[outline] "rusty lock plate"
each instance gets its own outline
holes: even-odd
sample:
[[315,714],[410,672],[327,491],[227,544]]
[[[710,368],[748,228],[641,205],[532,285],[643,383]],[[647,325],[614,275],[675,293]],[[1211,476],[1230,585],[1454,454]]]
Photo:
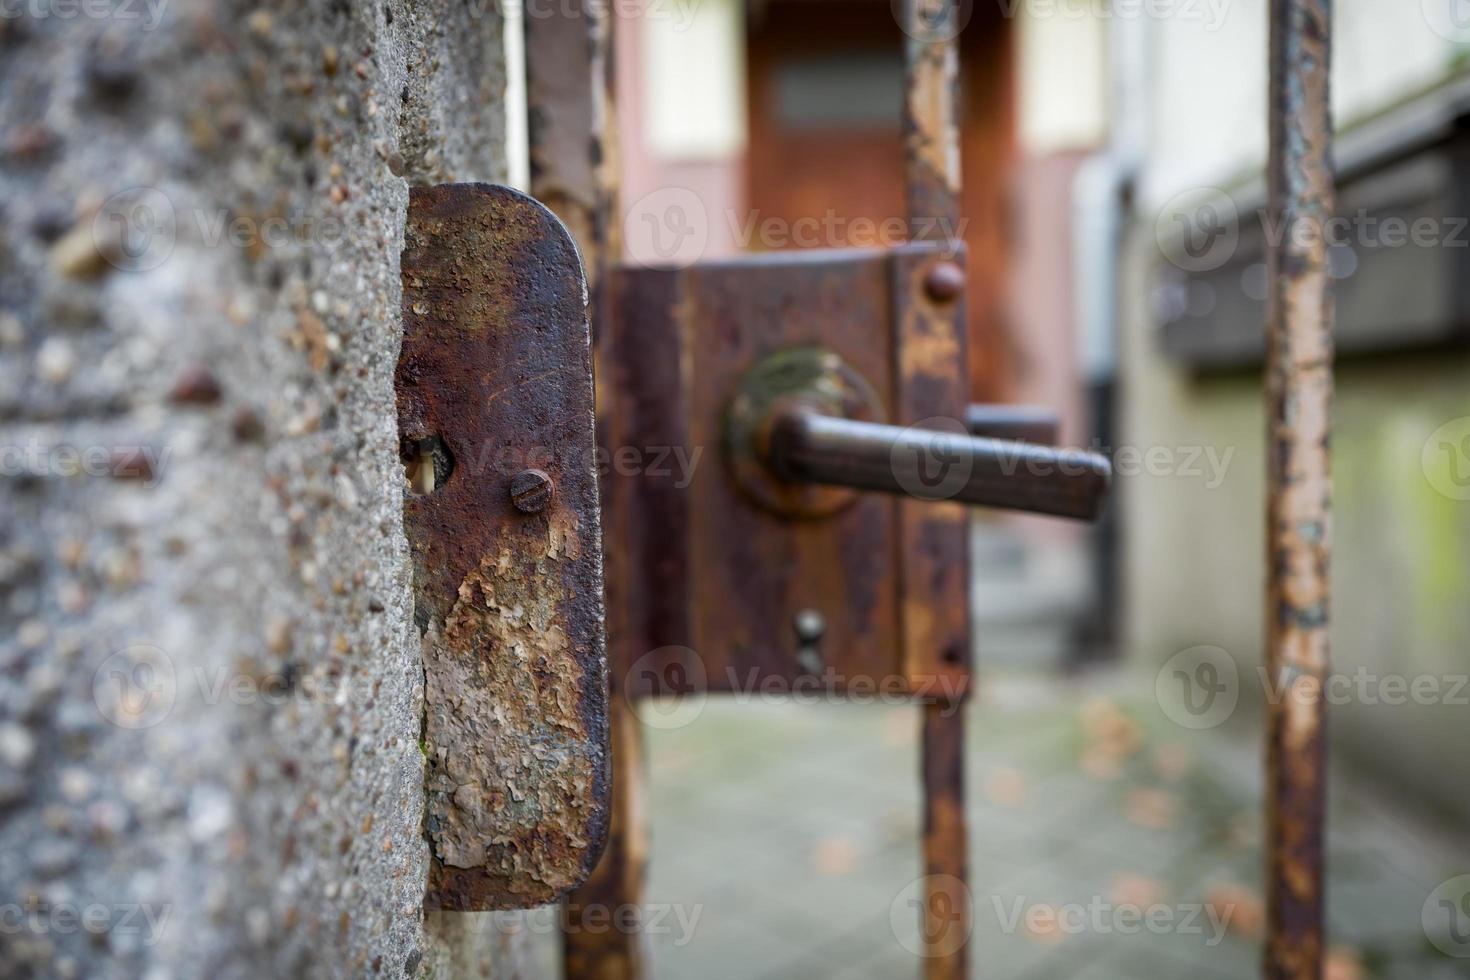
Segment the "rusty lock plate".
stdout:
[[[963,312],[959,297],[931,288],[935,273],[956,270],[964,258],[957,244],[921,243],[890,249],[747,256],[680,269],[619,267],[612,278],[610,319],[615,356],[605,379],[621,411],[605,422],[611,445],[646,459],[683,458],[694,465],[627,472],[615,465],[609,475],[608,532],[630,570],[628,622],[615,638],[613,682],[629,697],[694,689],[724,692],[795,683],[814,673],[836,690],[872,692],[879,684],[924,700],[959,701],[969,682],[966,510],[951,501],[918,501],[824,487],[774,488],[763,483],[732,442],[744,425],[744,401],[779,400],[786,381],[809,375],[854,417],[900,425],[947,419],[960,431],[965,407]],[[765,376],[770,393],[750,392]]]
[[402,263],[404,339],[396,376],[401,449],[411,477],[403,511],[414,576],[415,618],[423,637],[425,675],[426,829],[433,855],[425,907],[467,910],[525,908],[552,902],[583,881],[600,856],[608,820],[608,721],[600,524],[585,278],[575,246],[559,220],[535,200],[508,188],[477,183],[412,188]]

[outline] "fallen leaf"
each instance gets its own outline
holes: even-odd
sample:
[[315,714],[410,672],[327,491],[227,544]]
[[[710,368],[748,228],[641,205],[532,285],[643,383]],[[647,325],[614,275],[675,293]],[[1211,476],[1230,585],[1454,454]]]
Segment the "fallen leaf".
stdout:
[[1088,701],[1080,710],[1079,715],[1084,733],[1089,741],[1089,747],[1122,759],[1135,754],[1141,746],[1141,733],[1138,723],[1109,699],[1098,698]]
[[1207,893],[1206,902],[1213,920],[1224,922],[1228,931],[1243,938],[1256,939],[1262,935],[1265,916],[1264,903],[1255,891],[1243,885],[1231,883],[1214,886]]
[[1011,808],[1019,807],[1026,802],[1029,792],[1027,780],[1021,773],[1011,769],[1000,769],[991,773],[985,782],[984,789],[987,799],[995,805]]
[[1324,980],[1363,980],[1365,973],[1358,950],[1348,947],[1337,946],[1329,949],[1326,959],[1324,971]]
[[1165,790],[1146,788],[1136,788],[1129,792],[1125,802],[1125,815],[1128,820],[1138,826],[1155,830],[1164,830],[1172,828],[1176,824],[1178,813],[1178,800],[1174,794]]
[[1109,893],[1110,899],[1115,905],[1136,907],[1146,909],[1162,903],[1165,893],[1165,887],[1162,881],[1152,877],[1130,873],[1122,873],[1115,876],[1110,884]]
[[1059,913],[1053,905],[1038,903],[1028,907],[1022,921],[1022,934],[1036,942],[1049,945],[1054,945],[1063,941],[1067,937],[1061,926]]
[[1172,742],[1158,746],[1154,752],[1153,765],[1155,773],[1161,778],[1172,782],[1183,778],[1192,769],[1193,759],[1189,749],[1181,743]]
[[1083,750],[1079,760],[1080,767],[1084,774],[1097,781],[1110,781],[1117,778],[1121,773],[1121,761],[1115,753],[1096,746],[1090,746]]
[[851,873],[857,866],[858,851],[855,842],[848,836],[836,836],[822,839],[817,844],[812,853],[812,863],[815,870],[820,874],[827,876],[839,876]]

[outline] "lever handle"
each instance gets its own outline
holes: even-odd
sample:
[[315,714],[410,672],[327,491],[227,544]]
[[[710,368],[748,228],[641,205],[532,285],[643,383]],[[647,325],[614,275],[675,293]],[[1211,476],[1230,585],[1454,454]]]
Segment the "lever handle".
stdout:
[[996,439],[1020,441],[1043,446],[1054,445],[1058,442],[1060,426],[1056,411],[1043,406],[994,403],[975,403],[969,405],[965,413],[965,423],[971,435]]
[[798,403],[783,406],[772,420],[766,447],[768,465],[785,480],[859,488],[935,500],[950,499],[974,505],[1003,508],[1084,520],[1095,520],[1103,506],[1112,476],[1109,460],[1095,453],[935,430],[915,429],[832,416]]

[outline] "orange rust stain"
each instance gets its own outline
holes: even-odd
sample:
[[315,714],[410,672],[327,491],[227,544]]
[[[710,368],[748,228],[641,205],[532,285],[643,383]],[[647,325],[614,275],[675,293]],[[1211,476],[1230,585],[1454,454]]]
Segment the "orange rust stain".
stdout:
[[464,579],[442,630],[432,625],[426,640],[426,746],[430,761],[428,823],[435,855],[449,868],[483,868],[494,880],[539,882],[551,897],[573,885],[582,859],[566,860],[562,850],[584,851],[589,843],[580,837],[581,810],[592,797],[597,762],[585,752],[586,736],[578,709],[583,671],[556,614],[564,599],[548,564],[578,557],[582,546],[573,515],[559,515],[550,522],[542,550],[504,548],[487,557]]

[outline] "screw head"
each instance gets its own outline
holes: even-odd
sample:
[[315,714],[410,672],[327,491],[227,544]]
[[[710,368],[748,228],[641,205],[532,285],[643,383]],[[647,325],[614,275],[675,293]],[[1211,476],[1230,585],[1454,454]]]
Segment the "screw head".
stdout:
[[953,261],[941,261],[932,266],[926,274],[924,281],[925,290],[930,299],[940,303],[954,300],[963,292],[965,284],[964,271]]
[[822,614],[814,609],[806,608],[798,611],[795,615],[793,621],[793,628],[800,643],[804,645],[814,645],[820,641],[826,632],[826,621]]
[[538,469],[527,469],[516,474],[512,479],[510,487],[510,498],[517,510],[528,514],[537,513],[544,509],[552,498],[554,489],[553,482],[547,473]]

